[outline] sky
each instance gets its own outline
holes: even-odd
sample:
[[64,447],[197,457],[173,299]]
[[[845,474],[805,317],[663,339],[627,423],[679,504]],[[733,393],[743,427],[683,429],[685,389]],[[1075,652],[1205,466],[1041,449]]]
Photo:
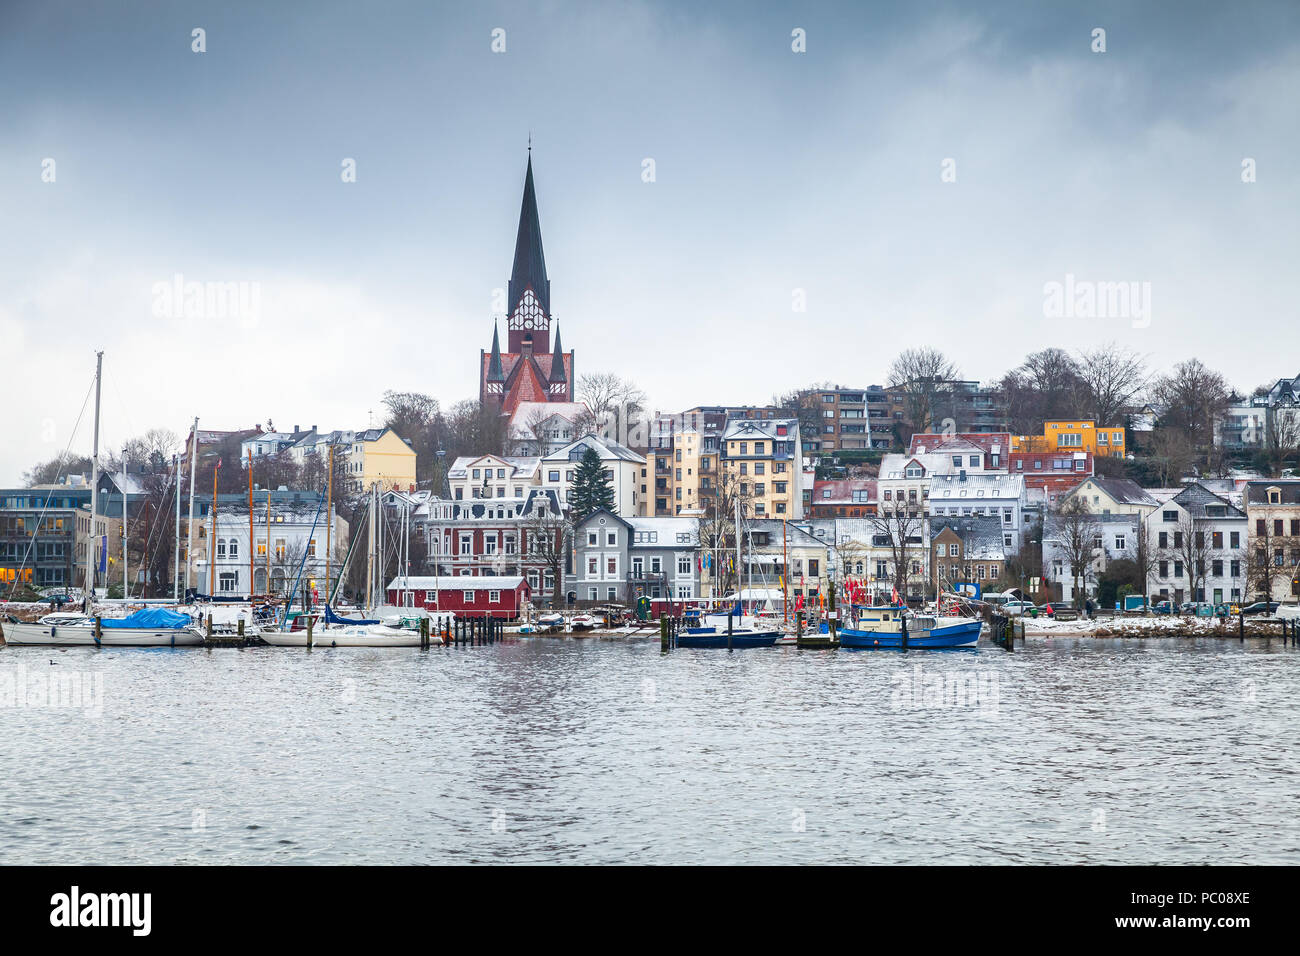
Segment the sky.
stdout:
[[[580,373],[612,372],[638,383],[656,410],[769,401],[773,394],[810,383],[883,384],[892,358],[905,347],[939,347],[971,378],[993,381],[1038,348],[1084,349],[1113,341],[1146,355],[1157,372],[1196,356],[1243,389],[1300,372],[1300,324],[1296,320],[1300,209],[1300,5],[1292,3],[750,3],[126,2],[112,4],[0,0],[0,397],[8,419],[0,449],[0,488],[65,449],[88,453],[94,351],[104,350],[101,445],[111,449],[152,427],[235,429],[262,423],[358,429],[381,419],[385,389],[426,391],[447,405],[477,395],[477,365],[509,274],[530,134],[553,311]],[[245,290],[247,308],[240,316],[172,307],[163,293],[177,278]],[[1070,290],[1134,282],[1127,306],[1050,308],[1051,283]]]

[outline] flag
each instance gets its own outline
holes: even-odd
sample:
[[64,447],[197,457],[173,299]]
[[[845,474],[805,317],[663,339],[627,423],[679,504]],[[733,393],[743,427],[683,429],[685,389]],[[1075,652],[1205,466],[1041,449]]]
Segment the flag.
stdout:
[[896,586],[892,588],[891,597],[891,603],[897,606],[900,602],[898,592]]
[[102,575],[107,573],[107,541],[108,535],[100,535],[100,548],[99,571]]

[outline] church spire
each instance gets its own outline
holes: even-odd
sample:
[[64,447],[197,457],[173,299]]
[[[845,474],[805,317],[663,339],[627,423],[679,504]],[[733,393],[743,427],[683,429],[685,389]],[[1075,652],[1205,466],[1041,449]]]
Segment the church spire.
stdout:
[[491,354],[486,381],[491,382],[503,382],[504,378],[497,324],[494,320],[494,330]]
[[564,355],[561,343],[559,327],[557,323],[555,333],[555,343],[548,380],[550,383],[563,384],[567,380],[564,366]]
[[510,308],[517,308],[526,289],[531,287],[544,315],[550,317],[549,282],[546,272],[531,160],[530,148],[511,277],[509,283]]

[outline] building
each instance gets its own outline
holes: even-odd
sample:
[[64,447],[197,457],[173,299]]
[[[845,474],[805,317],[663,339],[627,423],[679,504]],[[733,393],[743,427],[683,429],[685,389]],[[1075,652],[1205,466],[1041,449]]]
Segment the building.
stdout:
[[475,497],[464,500],[433,499],[426,514],[415,521],[416,532],[424,535],[429,569],[440,577],[520,576],[526,579],[532,592],[542,597],[555,594],[557,570],[562,592],[566,566],[563,522],[559,518],[559,506],[553,491],[532,487],[521,497]]
[[990,589],[999,590],[1006,586],[1003,582],[1007,553],[1002,520],[997,515],[937,516],[929,521],[930,547],[930,594],[954,593],[963,585],[977,584],[981,594]]
[[340,460],[347,487],[343,491],[359,492],[367,490],[377,483],[382,491],[393,488],[410,489],[416,485],[417,456],[410,442],[400,437],[391,428],[382,427],[353,431],[343,430],[321,433],[313,429],[288,449],[293,460],[301,465],[314,456],[327,456],[329,447],[333,446],[337,468]]
[[976,474],[961,472],[957,474],[936,474],[931,476],[927,496],[927,516],[932,520],[941,517],[951,518],[989,516],[997,518],[1000,522],[1003,552],[1013,554],[1020,550],[1026,523],[1025,514],[1027,499],[1024,477],[1017,475],[992,473]]
[[864,478],[814,481],[807,514],[812,518],[859,517],[874,515],[877,511],[877,480]]
[[[1005,432],[1008,428],[1004,396],[997,387],[983,387],[977,380],[915,380],[888,386],[886,390],[894,423],[905,436],[918,429],[936,428],[950,432]],[[914,409],[920,405],[929,406],[929,421],[921,422],[913,421]],[[918,403],[916,396],[922,396],[924,400]]]
[[1009,457],[1009,473],[1023,476],[1031,501],[1037,497],[1047,509],[1055,507],[1058,501],[1094,474],[1094,460],[1092,452],[1079,451],[1023,452],[1014,450]]
[[552,348],[551,335],[552,318],[550,281],[546,270],[530,153],[527,166],[512,271],[508,287],[507,350],[501,351],[498,328],[494,325],[491,351],[481,351],[479,365],[480,403],[505,415],[512,415],[522,402],[572,403],[574,399],[574,353],[563,351],[558,326]]
[[1010,435],[1004,432],[986,433],[959,433],[949,434],[921,433],[912,436],[907,453],[886,454],[882,459],[878,479],[878,509],[887,513],[904,512],[911,517],[922,517],[926,514],[931,478],[942,475],[969,476],[1007,474],[1007,458]]
[[756,518],[798,519],[803,517],[804,496],[803,491],[804,475],[799,425],[797,419],[729,419],[722,437],[723,456],[722,465],[724,479],[737,489],[745,513]]
[[574,528],[574,576],[570,590],[577,601],[633,603],[641,597],[693,601],[701,596],[699,552],[699,522],[693,518],[669,517],[624,517],[599,508]]
[[1081,482],[1061,499],[1060,504],[1064,505],[1069,499],[1078,497],[1092,513],[1103,515],[1116,514],[1135,514],[1144,519],[1159,505],[1157,499],[1131,479],[1092,476]]
[[1079,577],[1077,591],[1068,548],[1065,541],[1064,528],[1049,521],[1045,524],[1043,538],[1043,570],[1047,581],[1059,591],[1060,600],[1078,606],[1089,598],[1097,599],[1099,580],[1112,562],[1120,560],[1138,561],[1139,535],[1144,533],[1143,518],[1139,513],[1109,512],[1092,516],[1095,532],[1091,548],[1091,557],[1086,568]]
[[1246,583],[1245,565],[1248,528],[1246,513],[1227,498],[1213,493],[1196,482],[1190,482],[1176,495],[1159,504],[1146,520],[1147,545],[1152,562],[1149,592],[1154,599],[1169,599],[1176,603],[1185,601],[1238,602],[1242,600]]
[[613,491],[615,513],[623,517],[635,517],[642,513],[639,489],[643,482],[643,472],[647,464],[644,456],[610,439],[589,433],[542,458],[539,466],[540,486],[554,493],[565,511],[569,506],[569,495],[576,476],[576,469],[588,449],[595,449],[605,469],[605,476]]
[[800,393],[800,400],[815,413],[818,423],[817,433],[805,437],[805,442],[810,451],[833,452],[841,450],[888,449],[894,445],[894,432],[891,402],[888,393],[880,386],[874,385],[864,389],[836,388],[812,390]]
[[[90,488],[85,482],[0,490],[0,594],[8,595],[8,588],[17,582],[39,588],[79,586],[84,576],[85,564],[85,539],[88,535]],[[84,510],[87,529],[85,537],[78,536],[79,519]],[[105,526],[101,533],[109,533]]]
[[257,431],[245,438],[240,445],[240,461],[246,461],[249,457],[256,458],[277,455],[290,449],[309,435],[316,432],[316,426],[312,425],[309,430],[303,430],[296,424],[291,432],[262,431],[259,425]]
[[457,501],[485,498],[525,499],[533,488],[540,487],[541,458],[533,456],[510,456],[482,455],[457,457],[447,471],[447,484],[452,498]]
[[1267,593],[1273,601],[1294,601],[1300,593],[1300,521],[1300,480],[1264,480],[1248,482],[1242,494],[1248,520],[1248,564],[1250,572],[1246,593],[1250,599]]
[[1012,452],[1061,452],[1084,451],[1103,457],[1124,457],[1127,452],[1124,427],[1120,425],[1098,426],[1093,420],[1062,420],[1045,422],[1043,436],[1013,436],[1012,441]]
[[399,576],[390,581],[386,589],[386,601],[393,606],[425,608],[430,611],[453,612],[460,618],[496,618],[504,620],[516,620],[521,616],[526,606],[530,604],[533,592],[530,586],[523,578],[516,576],[448,579],[429,576]]
[[510,417],[507,428],[507,442],[510,455],[518,457],[549,455],[581,436],[595,431],[595,419],[586,404],[577,402],[530,402],[520,402]]
[[[247,494],[218,494],[214,541],[211,497],[195,499],[194,550],[182,568],[187,574],[187,585],[200,592],[224,596],[260,594],[286,595],[295,585],[304,582],[316,589],[324,600],[329,591],[328,582],[338,580],[347,553],[349,538],[349,524],[332,509],[324,509],[320,494],[308,491],[259,489],[254,491],[251,523]],[[188,537],[188,525],[183,517],[181,532],[183,548]]]

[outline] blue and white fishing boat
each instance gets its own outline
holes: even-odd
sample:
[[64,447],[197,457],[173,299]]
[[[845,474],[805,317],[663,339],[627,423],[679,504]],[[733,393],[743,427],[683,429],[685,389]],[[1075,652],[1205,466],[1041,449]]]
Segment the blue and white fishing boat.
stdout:
[[839,630],[840,646],[846,648],[873,649],[913,649],[965,647],[977,645],[983,622],[977,619],[911,613],[907,608],[897,606],[857,608],[855,625]]

